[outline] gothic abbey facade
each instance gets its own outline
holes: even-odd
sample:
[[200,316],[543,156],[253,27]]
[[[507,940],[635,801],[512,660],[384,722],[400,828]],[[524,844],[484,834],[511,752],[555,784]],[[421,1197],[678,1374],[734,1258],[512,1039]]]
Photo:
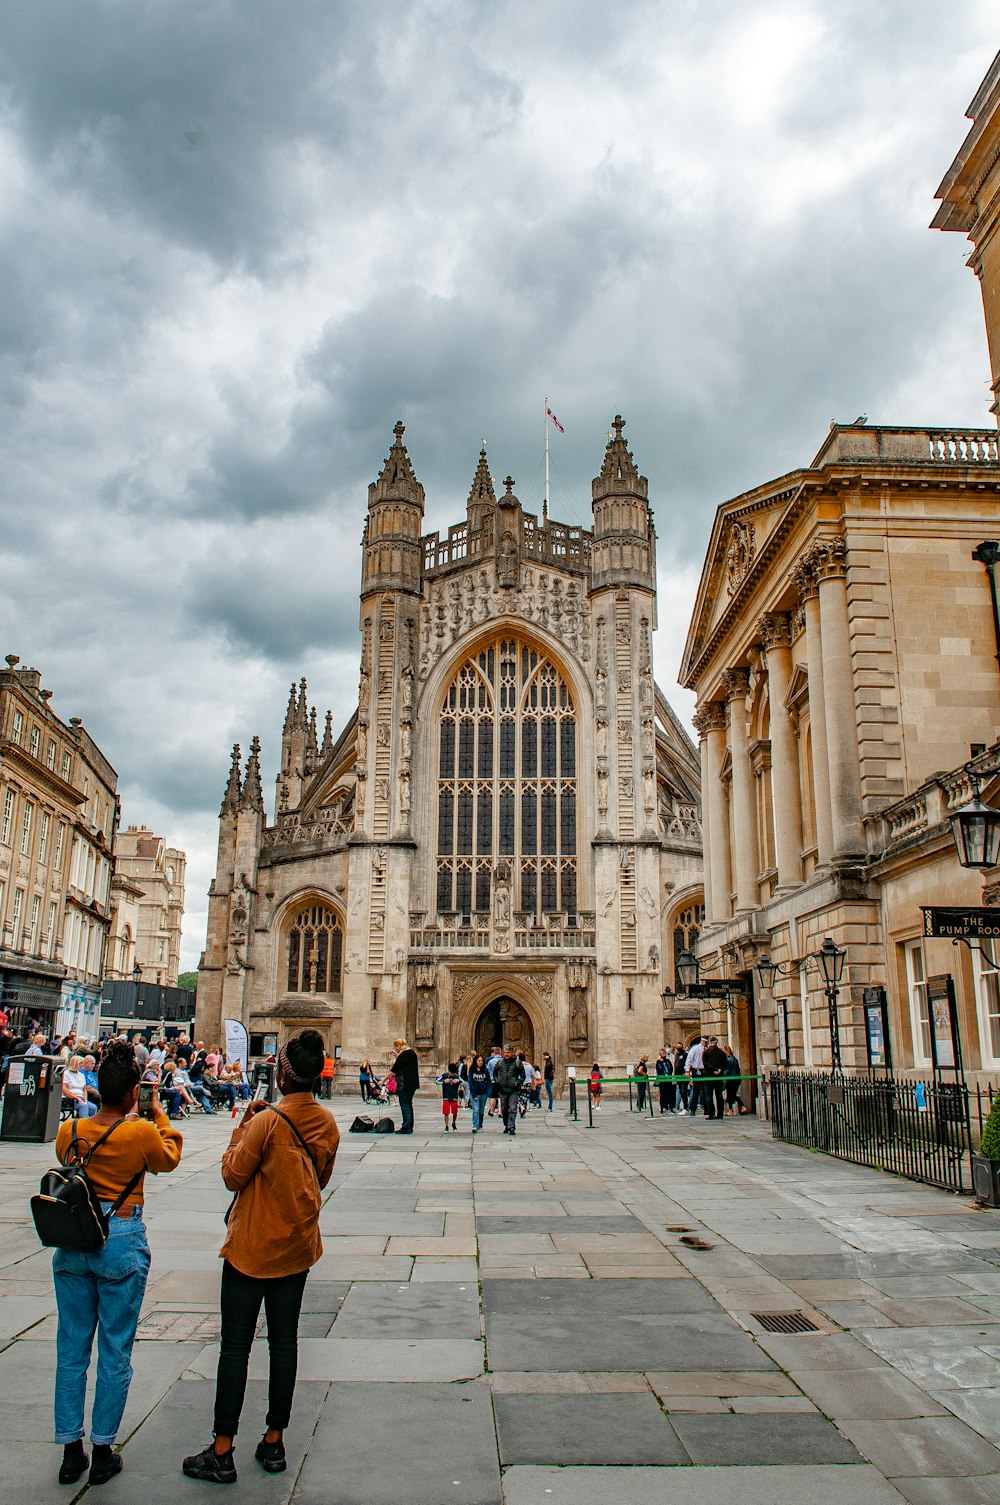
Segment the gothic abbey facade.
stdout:
[[335,740],[329,713],[322,741],[303,683],[292,690],[283,730],[273,823],[266,818],[256,737],[245,768],[237,746],[221,810],[218,859],[198,988],[198,1031],[206,1040],[219,1038],[223,1018],[241,1018],[256,1041],[316,1025],[347,1064],[384,1057],[395,1037],[408,1037],[429,1067],[475,1048],[508,1041],[566,1064],[624,1064],[698,1028],[697,1005],[675,997],[674,956],[696,938],[702,915],[699,761],[695,749],[653,678],[652,635],[656,625],[655,535],[646,479],[638,473],[616,417],[593,493],[593,528],[569,527],[523,511],[509,479],[498,497],[482,449],[463,520],[444,535],[422,533],[424,498],[397,424],[386,463],[370,489],[363,543],[358,707]]

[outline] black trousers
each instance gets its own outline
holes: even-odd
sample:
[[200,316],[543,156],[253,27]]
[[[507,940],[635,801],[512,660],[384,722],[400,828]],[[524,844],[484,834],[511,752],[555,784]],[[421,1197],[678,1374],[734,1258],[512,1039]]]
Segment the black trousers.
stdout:
[[499,1100],[501,1116],[504,1120],[506,1128],[512,1133],[516,1133],[519,1093],[515,1091],[510,1093],[501,1091]]
[[702,1088],[707,1117],[711,1119],[720,1119],[724,1117],[724,1080],[713,1076],[704,1078]]
[[266,1423],[269,1429],[284,1430],[289,1422],[297,1372],[297,1335],[299,1315],[308,1271],[268,1280],[246,1276],[224,1260],[221,1289],[222,1332],[215,1403],[214,1435],[236,1436],[245,1393],[251,1347],[262,1302],[266,1316],[269,1353],[269,1402]]

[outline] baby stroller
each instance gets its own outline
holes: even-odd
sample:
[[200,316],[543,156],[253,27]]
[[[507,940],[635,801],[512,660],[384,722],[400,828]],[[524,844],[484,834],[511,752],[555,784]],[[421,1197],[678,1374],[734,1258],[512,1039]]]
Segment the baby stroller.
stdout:
[[394,1078],[391,1073],[382,1082],[373,1075],[369,1085],[369,1102],[376,1102],[381,1105],[389,1105],[396,1086]]

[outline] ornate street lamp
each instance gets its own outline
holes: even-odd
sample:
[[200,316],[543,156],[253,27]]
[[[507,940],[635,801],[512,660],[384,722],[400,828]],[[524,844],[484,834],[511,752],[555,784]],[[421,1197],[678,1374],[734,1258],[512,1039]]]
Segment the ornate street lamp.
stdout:
[[837,946],[831,937],[827,936],[819,950],[798,962],[776,963],[767,954],[759,960],[755,968],[760,984],[764,989],[772,990],[777,976],[790,973],[811,962],[817,965],[823,976],[825,994],[828,1006],[832,1069],[836,1074],[841,1072],[841,1062],[838,1007],[839,985],[842,979],[847,952],[845,948]]
[[760,986],[767,991],[773,991],[774,984],[778,974],[787,969],[772,960],[768,953],[760,958],[755,967]]
[[996,866],[1000,860],[1000,810],[985,804],[980,797],[980,780],[1000,770],[996,768],[979,769],[973,764],[966,764],[964,770],[970,774],[972,785],[972,799],[954,812],[949,818],[961,865],[966,868],[983,870]]
[[132,980],[137,985],[142,981],[142,967],[137,961],[132,970]]
[[697,957],[688,949],[684,949],[677,958],[675,969],[678,979],[685,993],[689,993],[697,987],[699,981],[700,967]]

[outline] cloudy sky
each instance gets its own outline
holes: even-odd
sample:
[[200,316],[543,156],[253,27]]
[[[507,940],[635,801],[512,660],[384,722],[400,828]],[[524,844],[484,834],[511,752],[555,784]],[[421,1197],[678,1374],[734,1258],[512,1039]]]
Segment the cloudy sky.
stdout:
[[399,415],[428,500],[428,528],[459,520],[483,435],[495,474],[513,473],[524,505],[540,503],[543,395],[566,428],[554,451],[553,514],[583,522],[610,418],[619,408],[656,507],[661,575],[658,677],[683,715],[690,705],[673,684],[707,532],[718,502],[812,458],[830,421],[989,424],[982,308],[961,237],[929,232],[935,189],[965,134],[964,111],[999,44],[992,0],[948,0],[946,29],[939,0],[467,0],[36,0],[6,6],[0,40],[0,431],[3,649],[41,668],[59,715],[80,714],[119,771],[125,822],[148,822],[190,854],[184,965],[197,964],[230,744],[260,732],[272,776],[289,680],[307,673],[312,697],[342,725],[356,692],[358,547],[367,493]]

